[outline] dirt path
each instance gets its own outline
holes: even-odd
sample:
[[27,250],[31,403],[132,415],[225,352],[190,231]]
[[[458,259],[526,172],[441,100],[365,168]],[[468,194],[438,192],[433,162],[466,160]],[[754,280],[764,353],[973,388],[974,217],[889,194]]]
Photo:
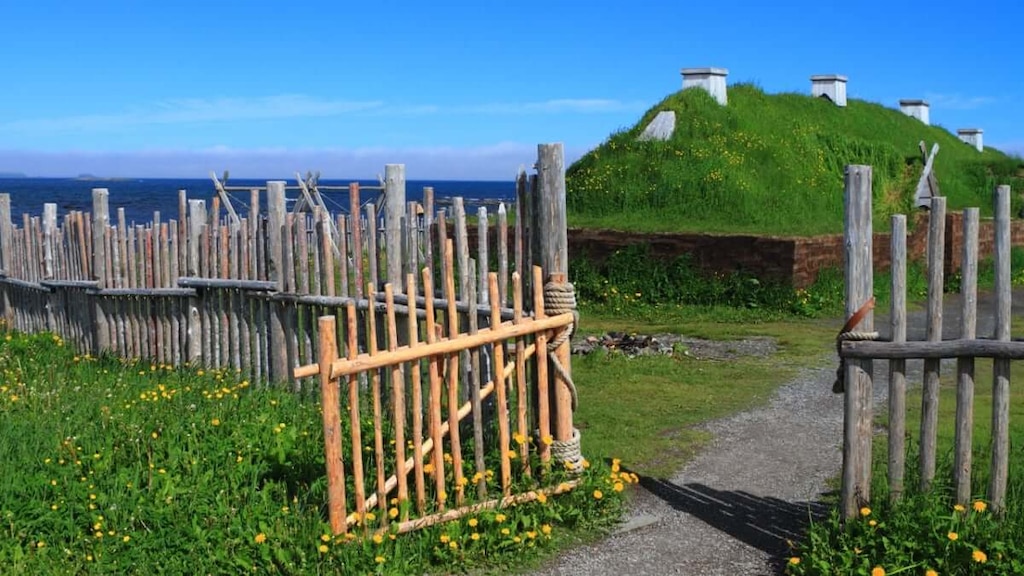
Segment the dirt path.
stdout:
[[[833,353],[821,368],[807,370],[779,389],[768,405],[704,425],[716,437],[709,447],[670,479],[643,478],[627,520],[643,527],[615,534],[595,544],[568,551],[533,574],[542,575],[591,575],[652,574],[735,575],[777,574],[787,550],[786,539],[797,539],[810,518],[827,510],[820,502],[828,479],[838,474],[841,466],[843,397],[831,392],[838,360]],[[943,315],[945,338],[959,334],[959,298],[948,294]],[[993,301],[987,294],[979,297],[978,337],[991,337]],[[875,409],[883,407],[888,393],[887,362],[875,362]],[[923,339],[927,319],[923,311],[908,313],[908,339]],[[922,361],[908,361],[908,385],[920,384]],[[876,313],[876,327],[883,337],[888,337],[888,318]],[[1024,293],[1015,294],[1014,315],[1024,314]],[[943,373],[956,364],[944,363]]]

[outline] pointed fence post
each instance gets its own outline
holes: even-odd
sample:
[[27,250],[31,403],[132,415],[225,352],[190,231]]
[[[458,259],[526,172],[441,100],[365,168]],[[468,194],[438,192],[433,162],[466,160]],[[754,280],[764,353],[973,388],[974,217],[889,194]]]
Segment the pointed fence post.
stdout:
[[[268,212],[267,231],[267,276],[269,280],[277,283],[277,291],[282,291],[284,287],[284,251],[282,235],[285,223],[286,206],[285,199],[285,181],[269,181],[267,185],[267,208]],[[278,302],[271,302],[269,344],[270,380],[276,384],[290,379],[288,363],[288,344],[285,329],[285,304]]]
[[405,218],[406,202],[405,164],[386,164],[385,169],[385,175],[386,195],[384,208],[387,267],[386,282],[392,284],[396,293],[402,293],[402,222]]

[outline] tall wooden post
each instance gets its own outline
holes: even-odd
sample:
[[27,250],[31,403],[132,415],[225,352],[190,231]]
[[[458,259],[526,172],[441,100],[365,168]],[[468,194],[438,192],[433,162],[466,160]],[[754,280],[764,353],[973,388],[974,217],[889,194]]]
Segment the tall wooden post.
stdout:
[[[98,281],[98,288],[102,289],[106,287],[106,248],[104,240],[106,230],[109,225],[109,217],[108,190],[104,188],[92,189],[93,205],[92,242],[92,266],[93,280]],[[93,309],[95,317],[94,322],[95,335],[94,348],[97,355],[106,350],[110,347],[110,340],[109,327],[104,309],[100,302],[100,297],[95,297]]]
[[321,399],[325,449],[325,460],[328,479],[328,506],[329,520],[333,534],[337,535],[346,532],[347,524],[345,478],[342,439],[343,429],[340,416],[340,386],[338,380],[331,378],[332,366],[337,357],[336,320],[334,316],[322,316],[318,318],[319,338],[319,370],[321,390]]
[[[201,241],[203,230],[206,226],[206,216],[205,201],[199,199],[187,200],[188,209],[187,236],[187,254],[185,260],[187,276],[196,277],[200,275],[200,265]],[[202,315],[199,309],[200,305],[198,297],[190,297],[188,304],[188,321],[187,325],[188,355],[187,360],[190,364],[194,364],[202,360],[203,349],[202,342]]]
[[[848,359],[845,365],[844,433],[841,499],[844,518],[855,518],[859,507],[870,501],[870,479],[872,424],[872,360]],[[845,173],[844,206],[845,220],[844,240],[845,254],[846,316],[851,317],[872,297],[873,285],[872,240],[872,167],[863,165],[847,165]],[[874,326],[873,312],[869,310],[858,326],[852,328],[858,331],[872,331]]]
[[[1004,512],[1008,478],[1008,466],[1010,450],[1009,429],[1010,403],[1010,359],[998,358],[993,360],[992,435],[991,471],[988,495],[993,511],[999,513]],[[1010,186],[999,185],[994,196],[995,232],[995,248],[994,252],[995,270],[996,321],[994,339],[1001,341],[1009,341],[1011,337],[1012,312],[1011,307],[1011,263]]]
[[[278,291],[282,291],[285,285],[283,265],[284,249],[282,236],[284,228],[286,211],[285,198],[286,181],[268,181],[267,186],[267,208],[268,212],[267,235],[267,277],[269,281],[276,282]],[[282,382],[291,378],[287,363],[288,357],[288,344],[285,332],[285,312],[282,304],[275,302],[272,306],[270,321],[269,347],[270,379],[274,382]]]
[[[544,283],[562,287],[568,283],[568,260],[565,173],[563,143],[538,144],[538,161],[537,165],[539,184],[536,197],[533,228],[536,232],[535,240],[539,246],[540,258],[539,262],[545,275]],[[553,397],[551,416],[551,425],[556,441],[564,442],[572,439],[574,434],[572,407],[572,393],[567,382],[559,375],[557,370],[551,370]],[[571,378],[570,342],[567,337],[554,352],[555,358]],[[545,311],[549,316],[568,311],[550,305],[545,296]],[[537,291],[543,287],[534,287]]]
[[386,189],[385,208],[385,229],[387,264],[387,283],[391,283],[397,293],[402,293],[403,276],[402,271],[402,221],[405,215],[406,203],[406,189],[405,164],[386,164],[385,169],[385,183]]
[[[13,238],[10,195],[5,193],[0,195],[0,271],[8,275],[12,274],[12,262]],[[13,324],[14,318],[13,310],[11,306],[8,291],[5,289],[0,291],[2,295],[0,301],[3,317],[9,327]]]

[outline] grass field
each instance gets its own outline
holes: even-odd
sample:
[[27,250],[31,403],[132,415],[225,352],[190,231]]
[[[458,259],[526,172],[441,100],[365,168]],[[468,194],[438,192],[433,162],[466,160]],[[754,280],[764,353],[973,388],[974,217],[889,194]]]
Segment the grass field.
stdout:
[[[633,126],[615,132],[601,145],[585,155],[566,170],[570,225],[642,231],[685,231],[803,235],[842,232],[843,166],[850,164],[868,164],[873,167],[876,221],[886,221],[890,214],[912,211],[913,191],[924,168],[918,142],[941,145],[934,168],[943,195],[947,197],[949,210],[979,205],[983,215],[991,213],[991,193],[996,184],[1009,184],[1018,190],[1024,180],[1024,161],[989,148],[980,154],[941,126],[927,126],[889,106],[853,99],[842,109],[823,99],[795,93],[767,94],[752,84],[729,85],[729,106],[719,106],[703,89],[675,92],[653,107]],[[636,139],[652,118],[661,110],[674,110],[678,120],[675,135],[667,142],[640,142]]]

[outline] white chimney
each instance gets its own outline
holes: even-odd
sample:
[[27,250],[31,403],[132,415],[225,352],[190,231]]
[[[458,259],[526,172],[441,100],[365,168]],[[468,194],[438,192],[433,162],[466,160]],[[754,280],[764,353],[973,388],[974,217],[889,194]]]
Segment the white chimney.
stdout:
[[929,105],[927,101],[918,99],[905,99],[899,101],[900,111],[907,115],[916,118],[926,125],[930,125],[929,112]]
[[958,129],[957,132],[960,140],[975,147],[978,152],[983,152],[983,130],[976,128],[967,128],[965,129]]
[[816,75],[811,77],[812,85],[812,96],[817,97],[824,96],[836,105],[842,107],[847,105],[846,89],[847,77],[840,75]]
[[693,87],[699,87],[709,92],[712,96],[720,105],[727,105],[727,97],[726,78],[728,74],[728,69],[720,68],[708,67],[710,68],[686,68],[682,69],[681,73],[683,77],[683,90]]

